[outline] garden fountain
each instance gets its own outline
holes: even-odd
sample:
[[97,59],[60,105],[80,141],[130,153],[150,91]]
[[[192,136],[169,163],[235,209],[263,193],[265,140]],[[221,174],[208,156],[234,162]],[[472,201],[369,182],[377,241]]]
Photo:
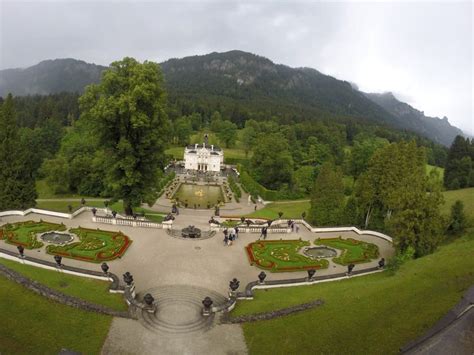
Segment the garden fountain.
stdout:
[[40,234],[40,239],[45,242],[58,245],[64,245],[69,243],[73,241],[74,239],[74,235],[70,233],[61,232],[55,231],[51,231]]
[[336,257],[337,255],[337,251],[331,248],[323,246],[317,246],[319,247],[314,247],[306,248],[303,250],[303,254],[311,258],[329,258]]
[[201,236],[201,229],[198,228],[192,225],[189,226],[182,229],[181,234],[183,238],[200,238]]

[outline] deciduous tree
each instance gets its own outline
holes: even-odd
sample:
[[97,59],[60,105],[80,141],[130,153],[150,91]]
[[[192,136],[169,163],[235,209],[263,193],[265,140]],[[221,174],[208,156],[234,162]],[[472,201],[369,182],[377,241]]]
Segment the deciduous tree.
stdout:
[[138,206],[144,202],[151,204],[157,199],[157,188],[159,173],[164,164],[164,153],[170,126],[165,110],[165,94],[162,74],[158,64],[146,61],[142,64],[132,58],[124,58],[123,60],[112,63],[109,69],[105,71],[99,84],[89,86],[84,94],[80,99],[81,118],[93,122],[94,131],[98,137],[100,146],[108,156],[105,183],[114,200],[123,199],[124,209],[127,214],[132,214],[132,208]]

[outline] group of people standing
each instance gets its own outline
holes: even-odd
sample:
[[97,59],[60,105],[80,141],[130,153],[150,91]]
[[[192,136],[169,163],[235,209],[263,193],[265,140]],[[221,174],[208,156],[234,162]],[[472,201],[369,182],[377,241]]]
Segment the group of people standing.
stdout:
[[[232,245],[234,241],[238,238],[239,230],[238,226],[230,228],[225,228],[223,232],[224,236],[224,246],[228,246]],[[258,239],[260,240],[261,239],[265,240],[267,237],[268,233],[268,229],[271,224],[271,220],[270,222],[269,220],[268,225],[263,226],[261,229],[261,233]],[[299,228],[295,221],[291,220],[288,220],[288,227],[292,229],[290,231],[298,233],[299,229]],[[213,216],[210,221],[215,221],[214,220]]]
[[290,227],[292,232],[294,232],[298,233],[299,231],[299,227],[296,223],[296,222],[290,219],[289,221],[288,219],[288,227]]
[[233,227],[228,229],[229,228],[224,229],[224,246],[231,246],[233,243],[238,237],[239,232],[239,228],[237,227]]

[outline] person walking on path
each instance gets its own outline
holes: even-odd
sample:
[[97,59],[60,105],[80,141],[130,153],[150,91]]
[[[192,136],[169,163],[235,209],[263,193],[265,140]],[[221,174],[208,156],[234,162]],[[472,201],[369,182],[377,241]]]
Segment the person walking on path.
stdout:
[[235,230],[233,227],[229,229],[229,237],[232,239],[234,239],[235,234]]
[[239,228],[237,227],[235,227],[235,238],[238,239],[239,232]]
[[228,230],[226,229],[225,228],[223,232],[224,234],[224,245],[227,246],[228,244],[229,239],[228,234]]

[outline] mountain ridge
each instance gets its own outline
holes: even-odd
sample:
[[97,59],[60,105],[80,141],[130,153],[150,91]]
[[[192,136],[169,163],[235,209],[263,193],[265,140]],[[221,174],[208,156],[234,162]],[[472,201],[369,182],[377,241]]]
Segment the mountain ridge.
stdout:
[[[169,59],[160,63],[168,90],[173,97],[184,96],[202,100],[212,97],[217,101],[221,99],[229,99],[238,104],[253,102],[259,102],[260,106],[277,108],[283,105],[313,112],[315,117],[324,117],[324,112],[361,119],[365,119],[399,129],[413,131],[447,147],[457,134],[462,134],[461,130],[451,125],[447,119],[425,116],[422,112],[399,100],[391,93],[363,93],[352,83],[326,75],[316,69],[305,67],[293,68],[283,64],[276,64],[269,59],[259,55],[237,50],[222,53],[214,52],[208,54]],[[45,95],[64,91],[81,93],[85,86],[99,81],[102,71],[108,67],[70,58],[43,61],[28,68],[5,69],[0,71],[0,96],[5,96],[8,91],[19,96],[40,94]]]

